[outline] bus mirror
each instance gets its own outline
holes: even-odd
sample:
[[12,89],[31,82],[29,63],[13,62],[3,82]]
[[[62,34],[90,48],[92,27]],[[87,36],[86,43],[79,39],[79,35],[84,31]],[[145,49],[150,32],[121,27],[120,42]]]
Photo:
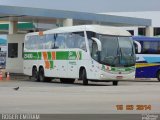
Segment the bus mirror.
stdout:
[[134,41],[135,49],[136,53],[141,53],[141,45],[138,41]]
[[101,51],[102,49],[101,41],[99,39],[92,37],[92,41],[93,40],[97,43],[98,49],[98,51]]

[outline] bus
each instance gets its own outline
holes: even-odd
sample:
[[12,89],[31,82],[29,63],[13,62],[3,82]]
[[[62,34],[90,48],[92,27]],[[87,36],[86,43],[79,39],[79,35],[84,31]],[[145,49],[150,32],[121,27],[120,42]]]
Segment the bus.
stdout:
[[139,42],[140,46],[141,44],[141,50],[142,48],[141,52],[136,54],[137,59],[136,60],[136,78],[157,78],[160,82],[160,38],[156,37],[152,37],[138,36],[134,36],[133,39],[134,41]]
[[31,76],[38,81],[50,81],[54,78],[59,78],[62,83],[74,83],[75,79],[82,80],[83,85],[87,85],[89,81],[96,81],[94,82],[101,81],[108,81],[113,83],[113,85],[118,85],[118,80],[131,80],[135,78],[135,51],[133,41],[131,36],[129,32],[120,29],[115,27],[110,27],[98,25],[78,25],[80,26],[61,27],[54,29],[41,32],[37,32],[29,33],[25,35],[24,46],[24,74]]

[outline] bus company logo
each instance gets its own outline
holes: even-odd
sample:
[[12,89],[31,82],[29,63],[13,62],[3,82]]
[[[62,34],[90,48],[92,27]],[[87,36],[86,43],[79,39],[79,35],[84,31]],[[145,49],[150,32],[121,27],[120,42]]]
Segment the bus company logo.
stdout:
[[68,59],[71,60],[75,60],[76,58],[75,54],[71,51],[69,53]]
[[142,116],[142,120],[158,120],[158,118],[159,116],[155,114],[143,114]]
[[33,54],[24,54],[24,58],[26,59],[30,59],[33,58]]

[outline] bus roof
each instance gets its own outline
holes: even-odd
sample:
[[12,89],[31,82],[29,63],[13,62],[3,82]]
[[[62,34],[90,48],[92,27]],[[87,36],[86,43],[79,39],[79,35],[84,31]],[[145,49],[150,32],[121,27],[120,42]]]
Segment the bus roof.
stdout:
[[139,36],[133,36],[133,38],[132,36],[133,40],[140,41],[156,41],[154,42],[159,41],[160,41],[160,37],[153,37]]
[[[90,31],[95,32],[101,34],[111,35],[124,36],[131,36],[131,35],[128,31],[121,29],[117,27],[104,26],[98,25],[80,25],[76,26],[62,27],[61,27],[49,30],[43,32],[44,34],[59,33],[75,32],[84,31]],[[28,35],[36,35],[40,32],[36,32],[34,33],[28,33]]]

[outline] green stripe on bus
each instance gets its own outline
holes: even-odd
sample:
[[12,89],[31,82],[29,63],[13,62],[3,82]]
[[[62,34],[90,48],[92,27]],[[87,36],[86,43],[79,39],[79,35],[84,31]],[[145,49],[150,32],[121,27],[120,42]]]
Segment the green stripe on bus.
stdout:
[[[82,52],[80,51],[75,52],[77,51],[57,51],[56,54],[56,60],[81,60],[82,58]],[[24,55],[24,59],[27,60],[42,60],[43,59],[42,56],[42,52],[25,52]],[[51,52],[47,52],[48,60],[52,60],[52,53]]]
[[60,52],[62,51],[57,51],[56,54],[56,60],[68,60],[69,52],[68,51]]
[[51,52],[47,52],[48,58],[48,60],[52,60],[52,57]]
[[42,59],[38,57],[38,53],[36,52],[25,52],[24,55],[24,59],[27,60],[33,60]]
[[54,62],[53,61],[49,61],[50,63],[50,68],[54,68]]
[[132,67],[123,68],[113,67],[112,66],[111,71],[118,71],[116,72],[125,71],[131,71],[136,69]]
[[36,59],[41,60],[42,58],[42,53],[40,52],[38,52],[38,58]]

